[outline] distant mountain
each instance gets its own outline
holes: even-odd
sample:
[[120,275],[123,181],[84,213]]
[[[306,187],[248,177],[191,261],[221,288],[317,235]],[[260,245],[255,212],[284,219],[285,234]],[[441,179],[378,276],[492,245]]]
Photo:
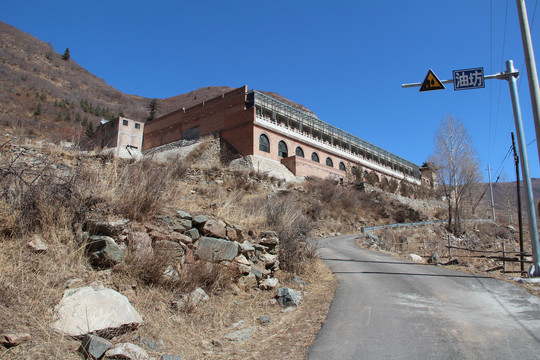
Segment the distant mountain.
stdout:
[[[111,86],[79,65],[72,59],[64,60],[61,54],[55,52],[53,46],[0,21],[0,126],[4,133],[13,132],[28,136],[34,135],[55,140],[77,139],[88,128],[96,127],[102,118],[113,119],[120,115],[144,121],[148,115],[148,105],[152,99],[133,95],[125,94]],[[220,95],[234,88],[225,86],[208,86],[187,93],[160,100],[159,117],[183,107],[187,108]],[[265,93],[300,110],[311,113],[308,109],[277,94],[267,92]]]

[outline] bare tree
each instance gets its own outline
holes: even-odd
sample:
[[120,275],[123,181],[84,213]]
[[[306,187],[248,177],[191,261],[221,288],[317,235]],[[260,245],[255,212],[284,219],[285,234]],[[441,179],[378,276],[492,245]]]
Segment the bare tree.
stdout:
[[429,161],[433,166],[448,206],[448,229],[457,234],[461,234],[461,206],[464,199],[473,185],[479,181],[480,177],[478,156],[474,147],[471,139],[463,123],[458,119],[449,115],[443,119],[435,135],[435,151],[431,156]]

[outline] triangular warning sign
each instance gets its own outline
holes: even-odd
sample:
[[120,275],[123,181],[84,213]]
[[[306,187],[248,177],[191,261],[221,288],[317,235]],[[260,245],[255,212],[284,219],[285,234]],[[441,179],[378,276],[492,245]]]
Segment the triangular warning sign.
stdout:
[[436,90],[445,89],[444,85],[442,83],[431,69],[430,69],[424,81],[423,82],[419,91],[425,91]]

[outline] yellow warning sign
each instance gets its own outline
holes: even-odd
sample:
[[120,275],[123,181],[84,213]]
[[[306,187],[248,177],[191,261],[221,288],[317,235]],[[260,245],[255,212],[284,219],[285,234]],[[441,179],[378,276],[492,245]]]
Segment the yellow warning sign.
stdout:
[[444,85],[442,83],[431,69],[430,69],[424,81],[423,82],[419,91],[425,91],[436,90],[445,89]]

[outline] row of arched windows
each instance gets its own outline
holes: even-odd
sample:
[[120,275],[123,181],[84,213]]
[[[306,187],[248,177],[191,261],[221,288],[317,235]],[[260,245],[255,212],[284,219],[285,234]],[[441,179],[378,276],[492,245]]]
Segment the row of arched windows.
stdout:
[[[270,142],[268,136],[262,133],[259,137],[259,150],[265,152],[270,153]],[[278,153],[279,157],[288,157],[288,147],[284,141],[280,141],[278,144]],[[299,145],[295,151],[295,155],[303,158],[305,157],[303,149]],[[318,163],[320,162],[319,156],[315,151],[311,155],[311,160]],[[330,167],[334,167],[333,161],[330,157],[326,157],[326,165]],[[339,170],[346,171],[346,167],[344,163],[340,161],[339,166]]]

